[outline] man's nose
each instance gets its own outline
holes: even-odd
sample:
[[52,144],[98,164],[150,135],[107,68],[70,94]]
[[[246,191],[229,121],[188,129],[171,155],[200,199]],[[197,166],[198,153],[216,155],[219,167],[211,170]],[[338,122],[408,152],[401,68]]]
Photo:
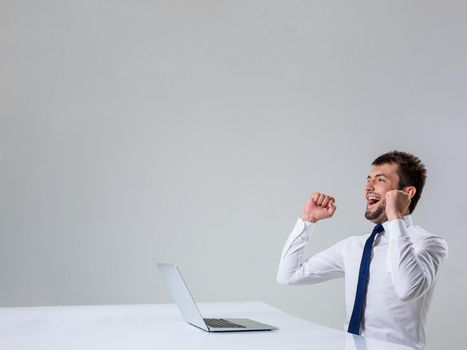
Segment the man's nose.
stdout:
[[374,185],[372,180],[368,180],[365,186],[365,190],[366,192],[374,190]]

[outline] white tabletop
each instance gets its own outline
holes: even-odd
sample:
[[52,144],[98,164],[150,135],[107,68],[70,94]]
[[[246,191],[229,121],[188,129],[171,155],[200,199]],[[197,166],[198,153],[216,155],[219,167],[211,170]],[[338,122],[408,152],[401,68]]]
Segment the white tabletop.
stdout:
[[239,349],[246,350],[250,349],[313,350],[341,349],[350,350],[407,350],[407,347],[351,335],[345,332],[326,327],[291,316],[264,303],[258,302],[233,302],[229,303],[199,303],[198,305],[204,317],[228,317],[249,318],[276,326],[279,330],[263,332],[217,333],[207,333],[184,322],[175,304],[87,306],[45,307],[0,308],[0,349],[19,350],[88,349],[149,349],[153,350],[164,349],[205,349],[220,350]]

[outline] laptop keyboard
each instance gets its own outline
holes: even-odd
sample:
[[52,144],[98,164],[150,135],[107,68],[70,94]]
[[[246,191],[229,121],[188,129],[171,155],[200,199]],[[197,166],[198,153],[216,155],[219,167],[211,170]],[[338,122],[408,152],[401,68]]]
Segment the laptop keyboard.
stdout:
[[245,328],[247,327],[222,319],[215,319],[205,318],[204,320],[207,326],[214,328]]

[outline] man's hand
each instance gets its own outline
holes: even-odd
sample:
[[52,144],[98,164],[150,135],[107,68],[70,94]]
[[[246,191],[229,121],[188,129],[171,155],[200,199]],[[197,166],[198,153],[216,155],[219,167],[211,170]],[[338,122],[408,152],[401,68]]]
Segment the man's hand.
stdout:
[[336,210],[336,206],[334,205],[335,199],[328,195],[316,192],[310,196],[310,197],[306,203],[302,213],[301,218],[304,221],[315,223],[320,220],[332,217]]
[[411,200],[409,196],[406,192],[399,190],[388,191],[385,195],[386,204],[385,207],[385,212],[388,220],[390,221],[396,219],[402,219],[404,215],[408,214],[408,210]]

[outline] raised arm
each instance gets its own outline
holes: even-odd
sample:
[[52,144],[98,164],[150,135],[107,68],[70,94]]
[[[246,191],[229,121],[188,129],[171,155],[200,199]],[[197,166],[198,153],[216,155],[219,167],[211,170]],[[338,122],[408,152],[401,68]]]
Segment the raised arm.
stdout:
[[448,254],[448,247],[446,241],[434,235],[428,235],[425,239],[415,242],[411,239],[410,235],[402,219],[403,213],[407,211],[410,199],[404,191],[389,191],[386,195],[386,211],[389,222],[388,224],[390,241],[389,242],[388,257],[390,260],[390,269],[393,286],[399,298],[404,301],[415,299],[423,295],[435,282],[439,273],[439,268],[446,259]]
[[316,283],[344,276],[344,270],[339,247],[335,245],[305,260],[306,250],[313,230],[317,221],[332,217],[336,209],[334,197],[317,192],[312,194],[306,203],[303,211],[287,241],[282,251],[277,277],[278,284],[307,284]]

